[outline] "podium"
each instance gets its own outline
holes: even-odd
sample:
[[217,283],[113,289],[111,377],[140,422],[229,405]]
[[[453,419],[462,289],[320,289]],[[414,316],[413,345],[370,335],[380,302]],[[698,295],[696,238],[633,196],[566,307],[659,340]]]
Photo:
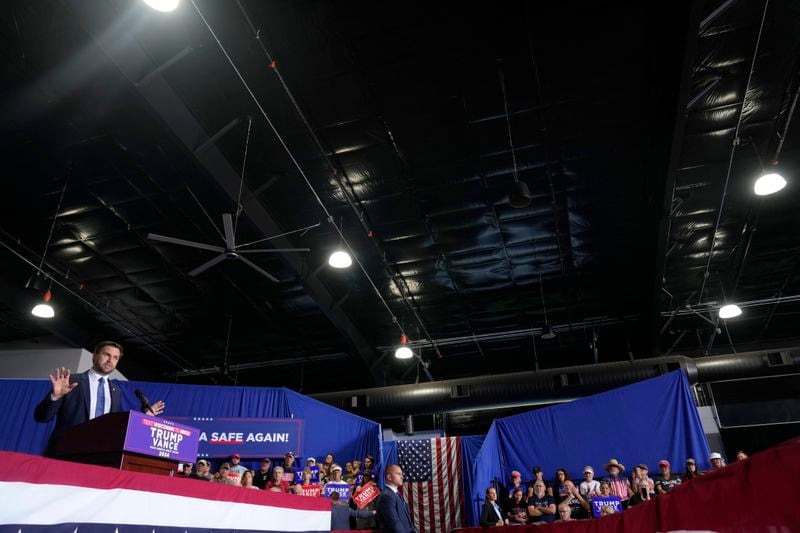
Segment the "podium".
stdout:
[[122,470],[174,476],[179,462],[195,462],[199,438],[199,430],[167,420],[132,411],[107,414],[63,431],[54,449],[55,458],[68,461],[110,467]]

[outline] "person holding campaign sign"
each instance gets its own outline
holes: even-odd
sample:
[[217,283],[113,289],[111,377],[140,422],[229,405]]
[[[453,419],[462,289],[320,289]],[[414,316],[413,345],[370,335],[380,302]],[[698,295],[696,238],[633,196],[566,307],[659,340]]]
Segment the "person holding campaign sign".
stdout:
[[[113,373],[123,354],[123,346],[113,341],[103,341],[96,345],[92,359],[92,368],[86,372],[78,374],[71,374],[69,369],[59,368],[49,375],[52,388],[33,411],[36,422],[47,423],[56,417],[56,422],[48,444],[46,455],[52,455],[57,441],[64,430],[83,423],[105,414],[121,411],[121,391],[114,381],[109,379],[109,375]],[[137,391],[142,401],[142,412],[149,415],[158,416],[164,411],[165,405],[162,400],[150,405],[142,393]]]
[[351,489],[349,484],[342,479],[342,467],[336,464],[331,467],[331,479],[323,486],[322,495],[329,498],[332,492],[337,492],[342,500],[349,500]]
[[376,511],[359,510],[355,510],[348,507],[345,499],[340,500],[338,492],[333,492],[330,497],[332,506],[331,511],[331,531],[344,530],[350,530],[350,518],[365,518],[374,515]]
[[[319,483],[320,479],[320,471],[319,467],[316,463],[315,458],[311,457],[307,459],[307,463],[306,468],[310,469],[311,475],[311,479],[313,483]],[[302,471],[301,475],[298,482],[302,482]]]
[[591,501],[593,517],[598,517],[623,511],[622,503],[620,497],[612,494],[611,482],[605,480],[600,483],[599,495],[593,497]]
[[305,470],[309,470],[311,474],[311,481],[314,483],[319,483],[319,468],[316,464],[315,458],[311,457],[307,459],[307,466],[301,470],[299,467],[295,473],[295,477],[294,484],[297,485],[304,483],[303,482]]
[[367,529],[377,529],[377,518],[374,513],[377,509],[377,499],[380,494],[380,488],[374,483],[370,472],[365,472],[362,476],[362,482],[356,490],[353,496],[353,500],[357,508],[367,511],[372,511],[371,515],[365,518],[356,518],[356,528],[360,530]]
[[313,476],[310,468],[306,467],[301,473],[302,477],[301,483],[295,485],[293,488],[294,493],[297,494],[306,496],[319,497],[321,494],[321,486],[313,481]]

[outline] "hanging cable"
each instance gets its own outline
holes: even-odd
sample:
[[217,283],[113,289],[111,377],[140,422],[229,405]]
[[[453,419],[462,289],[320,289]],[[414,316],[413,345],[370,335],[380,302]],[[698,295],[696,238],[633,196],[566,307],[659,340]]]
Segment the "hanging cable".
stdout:
[[56,221],[60,212],[62,203],[68,184],[68,178],[66,178],[57,205],[55,213],[51,225],[46,242],[37,271],[37,272],[41,273],[49,247],[54,231]]
[[[325,205],[305,172],[283,138],[280,134],[253,91],[247,83],[240,71],[198,6],[195,0],[190,1],[201,19],[242,84],[294,166],[306,184],[325,215],[327,220],[351,255],[376,295],[391,317],[393,323],[400,329],[401,334],[405,334],[397,318],[380,291],[368,273],[347,239],[335,223],[335,219]],[[430,342],[435,343],[435,339],[429,334],[416,310],[412,305],[411,310]],[[290,96],[294,103],[294,98]]]
[[[366,214],[362,208],[356,205],[357,201],[350,185],[343,183],[341,173],[333,163],[315,130],[311,125],[282,75],[277,63],[267,49],[261,37],[260,30],[257,30],[240,0],[235,0],[246,21],[284,91],[306,129],[308,134],[315,144],[321,156],[331,171],[334,179],[345,200],[356,216],[365,233],[371,237],[374,233],[367,223]],[[381,259],[390,282],[393,284],[404,304],[414,316],[417,323],[422,329],[423,333],[432,345],[437,356],[441,359],[442,355],[438,348],[438,343],[428,330],[421,316],[408,283],[397,267],[389,262],[386,257],[386,253],[378,243],[376,239],[371,239],[378,255]],[[383,119],[381,119],[387,131],[388,136],[398,156],[402,160],[393,135]]]
[[763,11],[758,34],[748,76],[743,95],[728,161],[726,175],[717,216],[712,237],[711,243],[698,297],[698,304],[702,302],[703,293],[710,273],[710,265],[717,240],[717,235],[723,212],[726,200],[735,152],[737,147],[740,143],[740,139],[739,135],[743,119],[745,106],[747,99],[747,95],[754,71],[755,64],[757,59],[764,27],[765,20],[769,4],[769,0],[765,0]]
[[245,174],[249,146],[250,142],[252,122],[252,117],[248,115],[248,122],[242,167],[238,194],[236,204],[235,216],[233,232],[235,237],[237,231],[239,217],[243,209],[241,201],[243,186],[244,186]]
[[513,141],[507,98],[503,69],[502,68],[502,59],[497,58],[498,76],[503,99],[504,111],[509,143],[512,158],[513,170],[512,168],[514,182],[519,183],[517,167],[517,163]]

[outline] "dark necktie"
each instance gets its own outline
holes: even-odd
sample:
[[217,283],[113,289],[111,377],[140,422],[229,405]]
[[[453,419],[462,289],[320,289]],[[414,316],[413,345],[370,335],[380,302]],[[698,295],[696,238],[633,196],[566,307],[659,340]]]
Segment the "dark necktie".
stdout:
[[100,377],[98,381],[97,395],[97,399],[95,412],[94,416],[95,418],[103,415],[105,410],[105,395],[104,378]]

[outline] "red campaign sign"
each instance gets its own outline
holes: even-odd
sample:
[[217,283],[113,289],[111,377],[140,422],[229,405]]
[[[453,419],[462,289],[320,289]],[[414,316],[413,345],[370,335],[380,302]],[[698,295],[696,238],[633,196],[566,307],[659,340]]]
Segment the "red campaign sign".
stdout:
[[380,489],[373,483],[371,483],[363,487],[362,487],[354,494],[353,499],[359,509],[363,509],[367,505],[374,500],[380,495]]
[[321,486],[318,484],[314,485],[300,485],[300,490],[302,495],[306,496],[319,497],[321,493]]

